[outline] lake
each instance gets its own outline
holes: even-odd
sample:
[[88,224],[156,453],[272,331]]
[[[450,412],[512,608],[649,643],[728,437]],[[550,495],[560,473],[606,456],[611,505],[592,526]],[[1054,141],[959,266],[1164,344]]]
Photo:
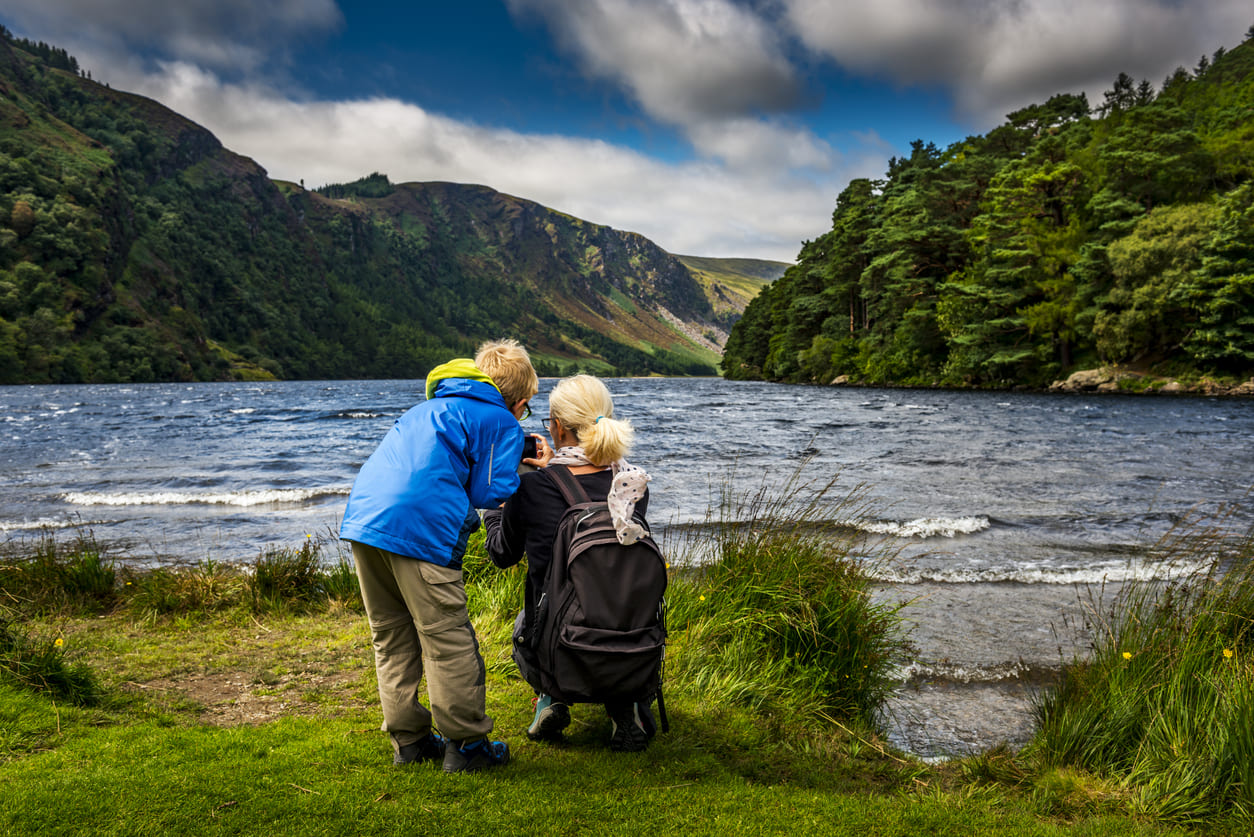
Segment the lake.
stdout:
[[[871,508],[855,523],[900,547],[897,559],[875,567],[878,597],[912,601],[906,611],[916,649],[886,720],[892,742],[922,756],[937,757],[980,750],[998,741],[1021,744],[1030,733],[1029,700],[1037,686],[1086,645],[1080,618],[1093,597],[1131,579],[1171,579],[1195,569],[1162,559],[1146,547],[1189,516],[1229,508],[1228,527],[1239,533],[1254,524],[1249,492],[1254,478],[1254,402],[1236,399],[820,388],[704,379],[611,379],[618,414],[638,429],[632,460],[652,472],[650,520],[659,529],[678,531],[703,520],[726,485],[782,484],[795,473],[821,482],[838,473],[842,487],[863,486]],[[400,414],[422,398],[422,381],[306,382],[0,387],[0,537],[26,539],[44,530],[86,526],[118,553],[143,562],[250,561],[268,546],[288,546],[335,531],[356,471]],[[552,379],[543,381],[528,428],[538,433]]]

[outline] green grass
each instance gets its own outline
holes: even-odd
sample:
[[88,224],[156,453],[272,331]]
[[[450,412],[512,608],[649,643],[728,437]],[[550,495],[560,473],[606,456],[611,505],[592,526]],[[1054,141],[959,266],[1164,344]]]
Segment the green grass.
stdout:
[[[1251,818],[1232,796],[1189,817],[1148,801],[1156,782],[1186,783],[1194,769],[1111,757],[1120,770],[1048,752],[1044,737],[1023,755],[1003,749],[939,765],[927,765],[888,748],[873,726],[874,709],[890,687],[889,672],[905,641],[897,611],[875,606],[868,597],[866,561],[889,560],[855,530],[835,525],[864,509],[863,492],[795,480],[780,493],[755,489],[724,501],[707,522],[665,546],[672,558],[666,698],[672,727],[639,755],[608,752],[609,721],[598,707],[578,706],[563,744],[530,743],[522,733],[531,717],[530,691],[509,661],[509,629],[522,597],[524,567],[496,571],[474,539],[465,564],[471,610],[487,666],[489,711],[514,754],[509,767],[482,775],[449,777],[433,766],[393,767],[386,735],[381,734],[369,633],[345,556],[323,538],[263,555],[248,569],[210,563],[141,573],[119,564],[111,608],[62,594],[33,599],[18,567],[89,563],[101,551],[88,536],[68,545],[28,544],[35,556],[4,555],[9,636],[49,653],[43,665],[89,672],[96,686],[92,700],[79,700],[19,677],[10,661],[0,655],[0,834],[161,834],[526,833],[583,834],[1023,834],[1183,834],[1203,823],[1211,833],[1247,832]],[[1243,576],[1230,572],[1201,591],[1180,587],[1169,613],[1213,613],[1204,632],[1224,648],[1244,649]],[[1095,712],[1071,712],[1076,741],[1100,737],[1101,724],[1118,718],[1110,703]],[[1226,694],[1243,680],[1216,680],[1214,668],[1181,684],[1171,703],[1210,706],[1187,682],[1219,683]],[[1229,736],[1210,749],[1249,769],[1248,737]],[[1166,724],[1161,736],[1179,747],[1207,736]],[[1163,632],[1149,632],[1137,647],[1162,651]],[[1232,720],[1250,730],[1250,701],[1233,710]],[[1080,682],[1090,669],[1078,663],[1066,682]]]
[[889,559],[860,532],[830,523],[860,515],[864,502],[861,490],[839,491],[835,480],[822,484],[802,484],[799,471],[783,488],[751,487],[741,494],[723,496],[719,510],[706,525],[688,532],[698,542],[677,547],[678,554],[694,554],[707,543],[716,545],[697,568],[677,575],[668,595],[670,624],[679,632],[681,653],[672,668],[675,679],[692,685],[717,703],[743,706],[766,718],[784,717],[788,726],[824,727],[834,721],[872,730],[875,713],[892,688],[891,672],[904,653],[906,640],[897,608],[872,603],[867,564]]
[[760,292],[763,287],[783,275],[788,263],[746,259],[723,259],[688,256],[676,256],[692,273],[718,308],[727,304],[718,301],[712,289],[720,284],[735,302],[730,306],[739,312]]
[[[0,831],[27,834],[79,833],[88,826],[93,834],[398,834],[765,834],[966,835],[976,833],[1047,835],[1066,833],[1139,834],[1168,832],[1117,820],[1095,832],[1041,821],[1033,813],[993,797],[970,797],[947,802],[913,794],[832,793],[828,788],[747,781],[713,753],[667,741],[640,755],[622,756],[591,748],[535,745],[516,735],[514,762],[504,770],[479,776],[447,776],[430,766],[395,769],[387,765],[391,750],[364,717],[329,720],[294,718],[255,727],[159,726],[144,724],[85,730],[54,749],[0,766],[6,804],[0,810]],[[0,695],[6,715],[11,702]],[[692,745],[691,735],[674,738]]]
[[6,614],[0,612],[0,680],[39,693],[47,695],[53,699],[82,706],[96,705],[102,698],[101,688],[95,673],[85,662],[69,660],[63,650],[64,640],[60,637],[45,636],[25,629]]
[[42,533],[33,543],[9,542],[0,547],[0,607],[22,604],[28,610],[43,612],[69,607],[82,610],[97,611],[109,608],[116,602],[116,571],[112,561],[105,556],[90,530],[79,530],[70,542],[59,541],[50,533]]
[[1234,548],[1221,531],[1191,528],[1166,537],[1158,549],[1162,561],[1210,559],[1195,576],[1174,583],[1136,583],[1123,588],[1109,613],[1093,609],[1089,627],[1096,638],[1092,654],[1068,667],[1058,688],[1042,696],[1036,708],[1038,733],[1025,755],[1049,767],[1079,768],[1132,788],[1134,810],[1159,819],[1183,823],[1204,823],[1229,814],[1248,823],[1254,816],[1254,542],[1247,540]]

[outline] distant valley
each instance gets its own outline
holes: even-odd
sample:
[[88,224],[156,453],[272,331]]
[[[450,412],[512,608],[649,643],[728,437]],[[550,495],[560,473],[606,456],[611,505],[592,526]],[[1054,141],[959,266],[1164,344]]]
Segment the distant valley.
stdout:
[[2,383],[149,381],[284,378],[416,377],[451,356],[468,354],[483,339],[511,335],[525,342],[545,375],[584,370],[607,374],[715,375],[728,331],[760,288],[784,273],[786,263],[671,255],[641,236],[598,225],[483,186],[447,183],[394,183],[382,172],[315,190],[269,178],[259,165],[226,149],[210,132],[150,99],[110,89],[83,77],[65,52],[5,37],[0,43],[0,372]]

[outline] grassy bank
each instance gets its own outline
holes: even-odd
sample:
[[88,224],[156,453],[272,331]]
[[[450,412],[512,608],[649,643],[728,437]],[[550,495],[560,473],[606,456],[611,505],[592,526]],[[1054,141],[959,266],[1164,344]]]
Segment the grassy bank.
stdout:
[[[508,629],[521,599],[522,568],[498,572],[475,551],[466,565],[471,605],[488,670],[489,711],[515,755],[509,767],[482,775],[448,776],[431,767],[394,768],[378,712],[369,637],[352,576],[333,542],[310,539],[297,548],[266,553],[248,568],[214,564],[139,573],[104,555],[90,536],[10,545],[0,564],[0,834],[351,833],[756,834],[1185,834],[1165,812],[1144,806],[1135,780],[1043,749],[1018,756],[1003,750],[941,765],[926,765],[886,748],[869,719],[891,684],[889,674],[904,640],[896,612],[872,605],[861,567],[869,548],[859,535],[819,524],[849,517],[860,496],[828,486],[792,486],[784,496],[806,498],[800,505],[764,494],[729,499],[737,510],[693,534],[693,542],[667,544],[676,566],[668,598],[671,633],[666,692],[672,728],[642,754],[610,753],[608,720],[594,707],[578,706],[565,744],[530,743],[522,733],[531,717],[530,694],[509,660]],[[1245,830],[1244,813],[1208,811],[1203,819],[1215,829]],[[680,567],[697,549],[712,562]]]
[[1198,554],[1214,557],[1199,574],[1178,582],[1134,585],[1124,589],[1108,613],[1093,611],[1088,627],[1096,638],[1093,654],[1067,668],[1057,688],[1043,695],[1035,708],[1039,731],[1024,755],[1042,766],[1076,768],[1110,779],[1132,790],[1131,808],[1162,820],[1203,824],[1227,817],[1248,824],[1254,819],[1254,540],[1233,546],[1218,531],[1192,530],[1171,535],[1157,546],[1160,561],[1193,561]]

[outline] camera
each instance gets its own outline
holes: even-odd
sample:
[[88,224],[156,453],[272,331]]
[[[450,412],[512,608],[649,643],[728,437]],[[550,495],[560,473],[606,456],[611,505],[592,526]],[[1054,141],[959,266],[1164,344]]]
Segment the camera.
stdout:
[[533,435],[525,435],[521,459],[535,459],[537,455],[537,438]]

